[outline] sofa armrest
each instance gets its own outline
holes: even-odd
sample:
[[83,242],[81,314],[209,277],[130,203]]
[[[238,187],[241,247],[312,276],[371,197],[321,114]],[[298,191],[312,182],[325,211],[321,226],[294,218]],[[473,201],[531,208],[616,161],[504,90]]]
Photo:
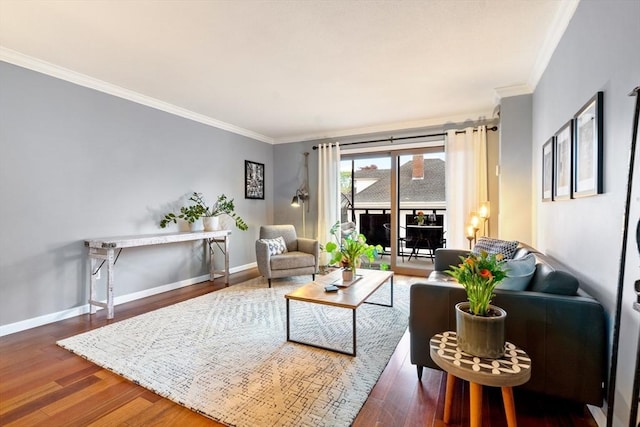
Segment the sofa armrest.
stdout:
[[259,271],[264,277],[269,278],[271,277],[270,256],[269,248],[267,244],[257,239],[255,245],[256,257],[256,261]]
[[449,269],[451,265],[458,265],[460,262],[460,256],[465,257],[469,255],[470,251],[468,250],[452,249],[444,248],[440,248],[435,250],[434,270],[439,271],[444,271]]

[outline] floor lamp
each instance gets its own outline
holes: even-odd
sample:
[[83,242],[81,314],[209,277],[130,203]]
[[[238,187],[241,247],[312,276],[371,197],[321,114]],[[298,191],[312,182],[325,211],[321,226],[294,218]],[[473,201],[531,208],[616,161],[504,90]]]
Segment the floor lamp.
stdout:
[[[309,152],[304,152],[305,159],[304,166],[305,170],[305,174],[304,181],[300,187],[296,191],[291,203],[291,206],[296,207],[300,207],[302,204],[302,213],[303,237],[306,237],[306,227],[305,202],[309,199],[308,182],[308,160]],[[307,208],[308,210],[308,203]]]

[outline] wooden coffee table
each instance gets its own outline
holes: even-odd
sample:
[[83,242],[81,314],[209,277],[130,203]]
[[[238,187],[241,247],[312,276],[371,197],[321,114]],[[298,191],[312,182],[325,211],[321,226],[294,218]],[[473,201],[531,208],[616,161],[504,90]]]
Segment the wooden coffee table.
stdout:
[[[356,356],[356,310],[361,304],[365,303],[389,307],[393,307],[393,272],[389,271],[358,269],[356,275],[363,276],[349,287],[341,288],[336,292],[325,292],[325,286],[341,281],[341,270],[337,270],[327,275],[322,276],[290,293],[285,295],[286,303],[286,319],[287,341],[303,344],[352,356]],[[291,339],[290,334],[290,300],[294,300],[318,304],[347,308],[352,310],[352,330],[353,352],[336,349]],[[390,304],[381,304],[366,301],[370,296],[390,279]]]

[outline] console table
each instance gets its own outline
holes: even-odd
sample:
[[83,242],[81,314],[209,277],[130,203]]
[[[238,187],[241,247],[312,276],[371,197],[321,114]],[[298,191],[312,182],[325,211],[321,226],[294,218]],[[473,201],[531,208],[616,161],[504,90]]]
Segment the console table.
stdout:
[[[85,240],[84,244],[88,247],[90,290],[89,296],[90,314],[95,314],[97,307],[107,308],[107,318],[111,320],[114,316],[114,297],[113,293],[114,279],[114,266],[123,248],[127,248],[163,244],[202,240],[206,240],[211,254],[213,255],[212,243],[215,243],[224,254],[224,270],[215,270],[212,256],[210,260],[210,279],[214,280],[215,274],[223,274],[227,287],[229,282],[229,254],[228,250],[230,230],[219,230],[218,231],[180,232],[125,236],[90,239]],[[96,276],[105,263],[107,264],[107,275],[106,302],[97,301],[95,296]]]

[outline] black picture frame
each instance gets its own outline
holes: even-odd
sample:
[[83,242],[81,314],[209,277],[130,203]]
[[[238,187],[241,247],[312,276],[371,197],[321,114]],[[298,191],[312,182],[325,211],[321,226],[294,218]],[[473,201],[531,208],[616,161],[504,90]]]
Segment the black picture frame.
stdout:
[[597,92],[574,116],[573,167],[573,197],[585,197],[603,193],[603,92]]
[[260,199],[264,200],[264,174],[265,168],[264,164],[251,161],[245,159],[245,199]]
[[554,179],[553,181],[554,173],[554,144],[555,138],[551,137],[542,147],[542,201],[545,202],[554,200]]
[[573,132],[573,119],[564,124],[555,134],[554,139],[553,162],[554,166],[553,171],[553,200],[567,200],[572,198],[573,180],[572,168]]

